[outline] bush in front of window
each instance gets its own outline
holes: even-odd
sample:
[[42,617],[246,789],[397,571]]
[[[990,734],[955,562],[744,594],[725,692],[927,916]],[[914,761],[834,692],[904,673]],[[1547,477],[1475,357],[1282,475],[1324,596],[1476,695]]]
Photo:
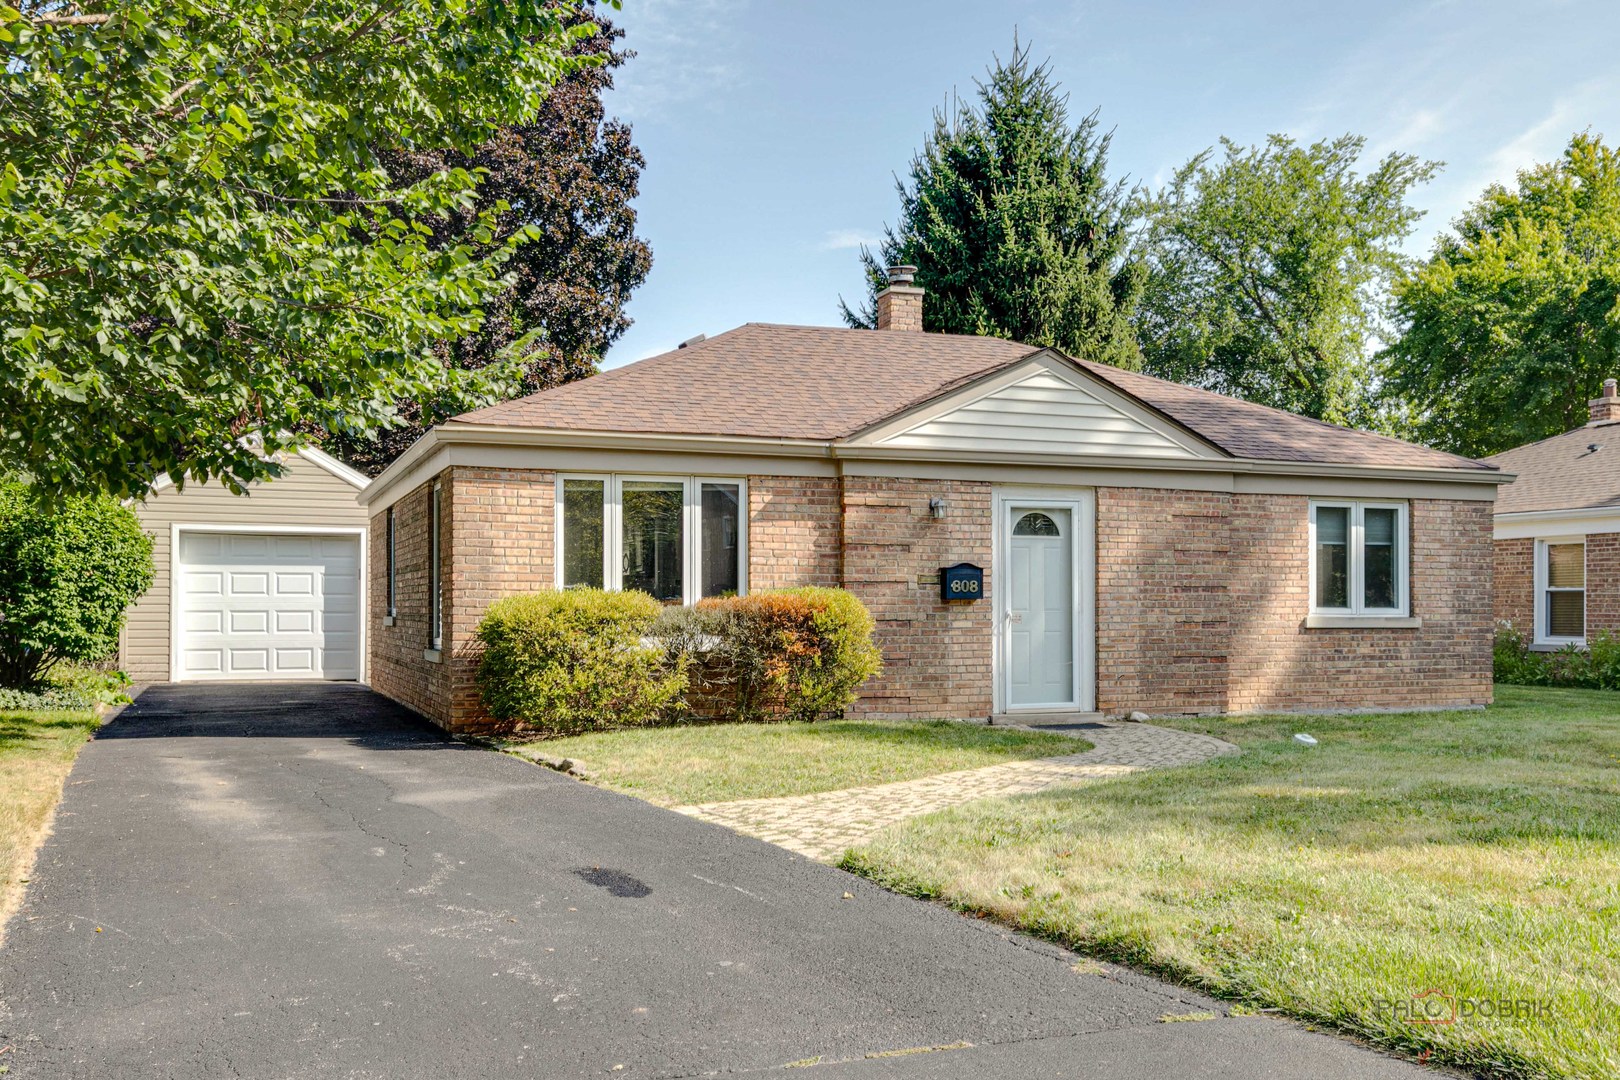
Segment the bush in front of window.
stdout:
[[649,635],[663,608],[645,593],[575,588],[511,596],[492,603],[476,633],[483,650],[476,679],[484,702],[494,719],[536,733],[561,734],[649,724],[665,718],[676,708],[687,685],[686,662],[677,656],[673,662]]
[[1530,638],[1508,622],[1499,622],[1493,650],[1493,671],[1495,681],[1506,684],[1612,690],[1620,690],[1620,637],[1607,630],[1601,630],[1590,636],[1584,648],[1573,644],[1550,651],[1532,651]]
[[855,700],[859,687],[882,670],[882,657],[873,639],[875,624],[864,604],[849,591],[834,588],[806,587],[703,600],[682,627],[693,641],[710,700],[729,700],[732,718],[747,722],[779,719],[809,721],[838,716]]

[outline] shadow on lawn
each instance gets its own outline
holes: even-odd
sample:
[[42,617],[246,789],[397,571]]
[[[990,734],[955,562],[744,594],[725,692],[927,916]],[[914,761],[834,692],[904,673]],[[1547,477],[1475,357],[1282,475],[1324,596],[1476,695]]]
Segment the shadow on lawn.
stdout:
[[47,714],[48,718],[34,718],[22,712],[0,712],[0,752],[31,748],[36,744],[48,744],[56,741],[56,733],[77,730],[94,731],[98,721],[79,715],[68,714],[54,715]]

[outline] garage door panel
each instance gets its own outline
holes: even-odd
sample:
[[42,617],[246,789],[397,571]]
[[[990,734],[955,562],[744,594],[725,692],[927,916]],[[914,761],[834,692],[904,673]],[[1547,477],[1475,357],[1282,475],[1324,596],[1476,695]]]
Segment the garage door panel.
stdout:
[[311,572],[277,572],[274,577],[274,594],[279,597],[313,597],[315,593],[315,575]]
[[178,586],[180,679],[301,678],[354,679],[360,676],[359,538],[348,536],[208,533],[186,529],[180,533]]
[[[274,632],[279,635],[298,634],[311,634],[315,632],[316,612],[308,610],[277,610],[273,613],[274,619]],[[327,629],[332,629],[328,624]]]

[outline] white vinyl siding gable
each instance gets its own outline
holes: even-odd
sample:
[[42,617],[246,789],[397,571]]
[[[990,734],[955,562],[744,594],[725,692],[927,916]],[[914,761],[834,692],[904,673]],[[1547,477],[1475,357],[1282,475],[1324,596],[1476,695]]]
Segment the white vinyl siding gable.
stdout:
[[881,445],[925,449],[1014,451],[1018,452],[1164,458],[1194,458],[1198,456],[1181,443],[1093,392],[1044,369],[882,440]]

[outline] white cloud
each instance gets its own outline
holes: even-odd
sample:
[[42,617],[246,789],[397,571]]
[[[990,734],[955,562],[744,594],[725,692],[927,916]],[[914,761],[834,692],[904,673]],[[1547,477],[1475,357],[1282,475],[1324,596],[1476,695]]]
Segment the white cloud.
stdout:
[[881,237],[856,229],[835,229],[827,231],[823,240],[819,246],[821,250],[832,251],[858,249],[862,247],[876,248],[881,242]]
[[734,89],[742,80],[742,67],[731,58],[739,53],[736,28],[750,0],[637,0],[612,17],[627,32],[623,44],[637,55],[615,74],[615,88],[609,101],[611,110],[629,119],[647,119],[700,105]]

